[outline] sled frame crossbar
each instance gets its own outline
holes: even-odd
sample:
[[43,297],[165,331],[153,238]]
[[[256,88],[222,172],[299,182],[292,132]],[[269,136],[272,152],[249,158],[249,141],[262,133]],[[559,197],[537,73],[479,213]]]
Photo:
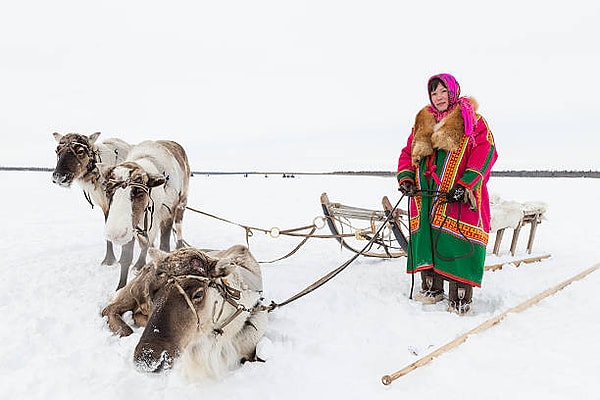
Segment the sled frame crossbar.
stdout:
[[349,235],[345,235],[339,230],[343,227],[342,220],[350,221],[351,220],[368,221],[371,225],[371,231],[374,231],[374,223],[388,221],[389,227],[395,238],[398,247],[393,249],[384,246],[380,243],[385,248],[383,253],[368,251],[363,253],[363,256],[383,258],[394,258],[406,256],[407,242],[405,237],[400,228],[401,224],[399,220],[399,216],[407,213],[404,210],[396,209],[393,216],[388,219],[388,215],[392,212],[392,208],[386,196],[383,201],[384,210],[376,210],[344,205],[337,202],[330,202],[326,193],[322,193],[320,200],[327,225],[342,247],[357,253],[358,251],[343,238]]

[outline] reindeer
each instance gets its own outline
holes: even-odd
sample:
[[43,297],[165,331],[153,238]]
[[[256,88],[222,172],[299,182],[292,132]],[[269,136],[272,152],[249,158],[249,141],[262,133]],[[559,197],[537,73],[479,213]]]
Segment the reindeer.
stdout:
[[[129,152],[131,145],[118,138],[110,138],[101,142],[97,142],[100,132],[93,133],[89,136],[75,133],[69,133],[65,135],[55,132],[53,135],[58,144],[56,149],[57,161],[52,177],[52,181],[59,186],[69,188],[74,181],[82,188],[85,197],[92,207],[97,204],[104,213],[105,221],[108,215],[109,202],[104,189],[104,179],[100,172],[100,166],[112,166],[124,161]],[[107,240],[105,256],[101,265],[113,265],[116,261],[112,243]]]
[[180,248],[184,244],[181,225],[187,202],[189,179],[191,172],[186,154],[183,148],[174,141],[145,141],[132,147],[125,161],[115,166],[103,169],[102,173],[106,180],[106,193],[110,205],[105,225],[105,238],[124,247],[120,260],[121,269],[118,290],[126,284],[129,268],[133,259],[133,250],[136,239],[140,246],[140,255],[133,268],[139,270],[145,265],[148,248],[154,245],[155,240],[160,231],[160,249],[169,252],[171,232],[174,228],[176,239],[176,247]]
[[246,246],[236,245],[224,251],[206,252],[189,247],[176,250],[168,254],[154,248],[148,249],[151,260],[132,281],[117,293],[114,299],[102,312],[112,332],[122,337],[132,334],[133,330],[121,317],[125,312],[132,311],[135,324],[145,327],[134,352],[134,362],[138,369],[145,372],[158,372],[173,367],[175,360],[179,358],[184,372],[193,379],[206,378],[218,378],[244,361],[256,361],[256,345],[264,334],[267,324],[266,308],[261,304],[262,278],[259,265]]

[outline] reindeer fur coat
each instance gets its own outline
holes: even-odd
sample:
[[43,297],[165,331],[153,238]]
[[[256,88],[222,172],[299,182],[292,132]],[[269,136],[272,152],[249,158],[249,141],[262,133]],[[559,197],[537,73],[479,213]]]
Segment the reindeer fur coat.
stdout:
[[[467,99],[475,112],[472,135],[465,134],[465,123],[460,106],[456,106],[438,121],[428,105],[417,113],[413,129],[399,157],[397,175],[399,184],[409,181],[415,184],[422,194],[410,198],[409,208],[411,236],[407,269],[409,273],[430,269],[450,279],[476,286],[481,285],[490,225],[490,211],[487,187],[491,169],[497,157],[494,139],[485,119],[476,112],[478,105],[473,98]],[[457,184],[464,186],[471,197],[472,207],[465,203],[445,203],[440,193],[448,192]]]

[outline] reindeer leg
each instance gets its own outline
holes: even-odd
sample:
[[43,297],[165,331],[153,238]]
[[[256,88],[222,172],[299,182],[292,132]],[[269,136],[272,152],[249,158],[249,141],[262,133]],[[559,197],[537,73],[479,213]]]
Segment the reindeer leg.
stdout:
[[183,214],[185,210],[187,202],[187,199],[183,199],[181,203],[176,208],[175,214],[174,221],[176,240],[176,248],[178,249],[184,247],[184,242],[182,232],[182,226]]
[[145,327],[149,318],[149,316],[141,311],[134,311],[133,314],[133,319],[136,325],[140,326],[141,327]]
[[167,252],[171,251],[170,250],[170,246],[171,232],[173,225],[173,220],[172,218],[168,219],[170,220],[164,221],[161,225],[160,249],[161,250]]
[[109,327],[113,333],[121,337],[128,336],[134,333],[132,329],[121,317],[125,312],[133,310],[137,304],[134,297],[130,293],[130,291],[124,290],[119,292],[114,300],[102,310],[102,316],[107,318],[107,320]]
[[[111,242],[107,240],[106,243],[106,250],[104,259],[101,263],[101,265],[114,265],[116,261],[116,259],[113,248],[112,242]],[[105,224],[108,216],[108,209],[104,210],[103,209]]]
[[114,254],[112,242],[111,242],[107,240],[106,243],[106,251],[105,256],[102,262],[101,261],[101,265],[107,265],[107,266],[115,264],[116,260],[115,254]]
[[124,287],[127,282],[127,279],[130,265],[131,265],[133,257],[133,251],[135,240],[136,239],[132,239],[132,240],[121,248],[121,255],[119,261],[121,267],[120,272],[120,279],[116,290],[120,289],[120,288]]
[[146,264],[146,259],[148,248],[149,246],[146,244],[142,244],[140,241],[140,253],[138,259],[134,265],[134,269],[139,270],[141,270]]
[[102,311],[102,316],[107,318],[108,325],[112,332],[121,337],[128,336],[133,333],[132,328],[122,319],[122,315],[128,311],[132,311],[135,324],[139,326],[145,326],[151,306],[147,288],[148,279],[148,274],[152,274],[152,269],[145,269],[122,289],[116,293],[115,297]]
[[236,335],[236,346],[241,357],[241,363],[259,361],[265,362],[256,354],[256,348],[257,344],[263,336],[267,325],[267,316],[265,312],[258,312],[249,316],[245,322],[243,327]]

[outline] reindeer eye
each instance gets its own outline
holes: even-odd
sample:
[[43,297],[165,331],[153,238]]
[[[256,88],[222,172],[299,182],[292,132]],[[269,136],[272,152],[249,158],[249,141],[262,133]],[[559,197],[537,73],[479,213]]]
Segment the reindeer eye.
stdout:
[[77,156],[80,157],[84,156],[85,154],[85,150],[83,148],[79,148],[76,152]]
[[204,288],[200,288],[193,294],[192,299],[193,300],[198,301],[203,299],[204,295]]
[[132,187],[131,192],[131,198],[138,197],[142,196],[144,194],[144,190],[140,189],[142,188]]

